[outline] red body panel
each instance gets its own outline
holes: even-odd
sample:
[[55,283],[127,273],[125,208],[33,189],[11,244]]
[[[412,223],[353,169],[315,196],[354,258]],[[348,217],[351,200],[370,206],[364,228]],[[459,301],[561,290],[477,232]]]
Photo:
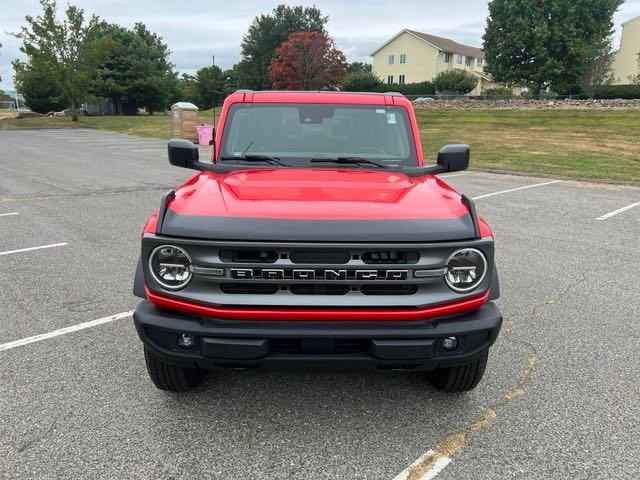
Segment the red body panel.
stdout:
[[279,308],[215,307],[177,300],[172,298],[157,295],[145,287],[147,298],[160,307],[192,314],[207,316],[219,319],[236,320],[267,321],[334,321],[338,322],[359,321],[373,322],[378,321],[394,322],[405,321],[417,321],[469,312],[478,308],[488,301],[490,290],[478,296],[473,298],[447,304],[424,308],[368,309],[289,308],[285,307]]
[[202,173],[192,178],[176,191],[175,198],[168,207],[178,214],[220,216],[311,219],[343,219],[456,218],[468,213],[457,192],[436,177],[430,176],[412,178],[397,172],[383,172],[348,169],[341,170],[297,169],[256,169],[233,172],[225,175]]

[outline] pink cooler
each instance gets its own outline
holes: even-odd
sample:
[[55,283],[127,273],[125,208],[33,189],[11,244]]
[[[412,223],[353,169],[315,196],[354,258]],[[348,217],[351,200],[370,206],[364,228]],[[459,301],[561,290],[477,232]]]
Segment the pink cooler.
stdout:
[[213,125],[204,124],[196,126],[198,140],[199,145],[210,145],[213,140],[213,129],[214,129]]

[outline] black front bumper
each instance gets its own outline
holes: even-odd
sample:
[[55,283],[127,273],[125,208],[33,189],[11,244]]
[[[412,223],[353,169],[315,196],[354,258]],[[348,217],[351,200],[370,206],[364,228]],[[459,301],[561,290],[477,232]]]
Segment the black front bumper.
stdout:
[[[261,322],[220,320],[183,314],[159,309],[148,301],[143,301],[134,312],[134,322],[140,338],[153,353],[168,363],[185,366],[196,366],[204,369],[265,367],[272,368],[305,367],[373,369],[395,369],[428,370],[464,363],[479,356],[495,342],[502,324],[502,316],[494,303],[490,302],[473,312],[449,317],[418,322],[371,323],[317,322]],[[177,336],[183,333],[193,335],[196,340],[191,350],[178,347]],[[440,339],[453,336],[458,339],[458,346],[452,353],[441,348]]]

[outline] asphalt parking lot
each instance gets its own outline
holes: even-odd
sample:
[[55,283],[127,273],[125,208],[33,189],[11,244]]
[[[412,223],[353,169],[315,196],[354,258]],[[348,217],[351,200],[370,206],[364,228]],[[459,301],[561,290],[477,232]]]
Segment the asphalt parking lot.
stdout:
[[438,479],[551,479],[638,478],[640,469],[640,268],[640,207],[623,209],[640,202],[640,188],[472,172],[451,175],[445,180],[476,200],[478,209],[495,230],[505,326],[490,356],[487,374],[475,392],[455,396],[438,393],[418,374],[229,371],[210,375],[203,386],[188,394],[170,394],[157,390],[147,377],[140,343],[127,313],[137,304],[131,289],[142,224],[159,203],[161,194],[191,175],[167,164],[165,142],[91,130],[40,130],[36,131],[0,131],[0,461],[1,478],[158,478],[417,479],[437,473],[427,461],[406,468],[429,451],[441,452]]

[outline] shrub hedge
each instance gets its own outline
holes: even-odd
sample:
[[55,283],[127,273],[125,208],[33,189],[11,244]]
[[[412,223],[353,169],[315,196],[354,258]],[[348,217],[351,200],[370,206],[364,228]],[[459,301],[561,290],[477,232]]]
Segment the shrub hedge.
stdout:
[[599,87],[596,89],[594,98],[599,99],[640,99],[640,85],[608,85]]
[[378,87],[377,92],[396,92],[405,95],[434,95],[436,92],[432,83],[428,81],[423,82],[402,84],[384,84]]

